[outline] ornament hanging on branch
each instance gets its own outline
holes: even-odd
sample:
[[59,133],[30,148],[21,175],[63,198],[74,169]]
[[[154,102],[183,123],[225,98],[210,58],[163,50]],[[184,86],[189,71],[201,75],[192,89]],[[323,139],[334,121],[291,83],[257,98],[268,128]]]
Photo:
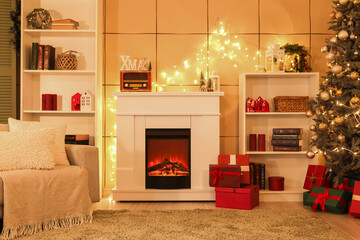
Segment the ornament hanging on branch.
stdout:
[[335,94],[337,94],[335,95],[339,97],[342,96],[343,93],[341,89],[338,89]]
[[345,4],[348,3],[349,0],[339,0],[340,5],[341,4]]
[[320,97],[322,101],[328,101],[330,98],[330,96],[328,92],[326,91],[324,91],[320,93]]
[[306,113],[306,115],[309,119],[310,118],[313,116],[313,112],[310,110],[309,109]]
[[349,38],[352,40],[354,40],[356,38],[355,34],[351,33]]
[[345,30],[341,30],[338,34],[338,38],[341,40],[346,40],[349,36],[348,32]]
[[358,72],[354,72],[356,71],[352,72],[351,71],[350,77],[352,80],[356,80],[359,76]]
[[311,125],[310,128],[311,131],[315,131],[316,130],[316,126],[315,125]]
[[312,159],[315,157],[315,153],[312,151],[310,150],[306,152],[306,154],[307,158]]
[[336,16],[336,12],[334,11],[333,11],[329,13],[329,19],[332,20],[336,19],[335,14]]
[[326,123],[320,123],[319,126],[319,130],[323,131],[327,130],[328,127]]
[[328,53],[327,53],[325,57],[327,61],[331,62],[334,58],[335,56],[335,54],[331,52],[330,52]]
[[360,105],[360,98],[356,96],[352,97],[349,103],[351,107],[355,107]]
[[346,139],[344,135],[342,134],[340,134],[340,136],[339,134],[337,138],[339,142],[345,142]]
[[330,42],[335,43],[337,43],[337,37],[331,37],[330,40]]
[[329,51],[328,46],[323,46],[321,49],[322,54],[323,53],[327,53]]
[[342,67],[341,66],[336,64],[337,65],[333,65],[331,69],[331,70],[334,74],[338,74],[342,71]]
[[340,116],[337,116],[334,121],[336,125],[341,126],[344,122],[344,118]]
[[317,141],[318,139],[318,135],[317,134],[313,134],[311,138],[312,141]]

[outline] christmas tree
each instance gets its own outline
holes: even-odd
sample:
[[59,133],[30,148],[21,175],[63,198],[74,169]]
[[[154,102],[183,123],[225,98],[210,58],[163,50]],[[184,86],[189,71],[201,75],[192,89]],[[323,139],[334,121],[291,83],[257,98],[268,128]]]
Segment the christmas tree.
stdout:
[[330,69],[324,77],[324,81],[320,85],[320,92],[314,101],[310,102],[310,109],[307,113],[308,118],[314,116],[315,124],[310,127],[312,131],[312,136],[311,147],[316,148],[316,152],[311,150],[307,152],[307,157],[312,158],[317,154],[323,154],[325,159],[325,164],[335,181],[344,176],[355,178],[360,178],[360,80],[359,76],[360,68],[360,58],[359,54],[360,48],[360,0],[340,0],[335,2],[334,11],[330,13],[331,25],[330,29],[334,31],[336,35],[326,39],[326,45],[320,49],[326,56],[327,64]]

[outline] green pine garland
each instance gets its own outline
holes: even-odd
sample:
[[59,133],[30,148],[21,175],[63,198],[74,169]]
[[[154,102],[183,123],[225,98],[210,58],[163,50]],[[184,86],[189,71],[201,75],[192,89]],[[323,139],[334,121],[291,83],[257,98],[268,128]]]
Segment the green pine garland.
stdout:
[[296,72],[310,72],[312,69],[309,64],[308,59],[312,57],[311,56],[307,49],[303,46],[298,44],[292,44],[288,43],[283,46],[280,48],[285,50],[285,54],[292,55],[296,54],[297,55],[299,56],[298,62],[295,64],[295,68]]

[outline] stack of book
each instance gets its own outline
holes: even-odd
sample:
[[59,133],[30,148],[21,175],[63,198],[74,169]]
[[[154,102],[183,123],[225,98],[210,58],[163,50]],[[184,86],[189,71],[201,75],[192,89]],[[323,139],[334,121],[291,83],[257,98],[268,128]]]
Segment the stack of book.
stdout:
[[55,30],[74,30],[78,29],[79,25],[79,23],[78,22],[71,19],[62,19],[60,20],[56,20],[52,21],[52,29]]
[[265,164],[263,163],[257,163],[251,162],[249,163],[250,173],[250,184],[253,185],[258,185],[260,190],[265,190]]
[[49,45],[42,45],[36,42],[32,42],[32,54],[31,63],[30,65],[32,70],[54,70],[55,68],[55,48]]
[[302,146],[303,144],[302,137],[303,129],[301,128],[274,128],[273,130],[273,134],[271,142],[271,144],[273,147],[273,151],[301,151]]

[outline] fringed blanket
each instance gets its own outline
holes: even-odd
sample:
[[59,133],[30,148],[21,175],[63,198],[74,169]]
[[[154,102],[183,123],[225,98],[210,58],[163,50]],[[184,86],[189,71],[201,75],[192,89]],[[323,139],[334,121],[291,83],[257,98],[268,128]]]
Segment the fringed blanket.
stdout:
[[50,230],[62,227],[67,227],[92,221],[92,204],[89,195],[87,170],[76,166],[56,166],[51,170],[21,170],[0,172],[0,176],[3,180],[4,188],[3,225],[3,230],[0,236],[5,239],[13,238],[24,235],[29,235],[37,232]]

